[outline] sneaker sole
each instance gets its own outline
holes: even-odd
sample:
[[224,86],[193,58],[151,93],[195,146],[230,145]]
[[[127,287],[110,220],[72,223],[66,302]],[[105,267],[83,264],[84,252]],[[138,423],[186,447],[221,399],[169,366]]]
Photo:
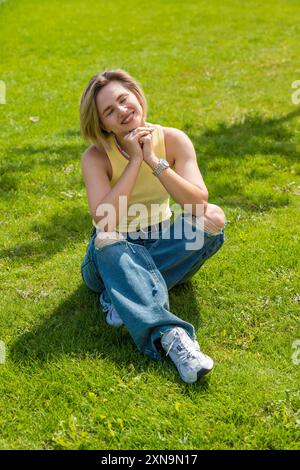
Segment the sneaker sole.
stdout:
[[190,384],[196,383],[200,378],[206,375],[212,371],[213,370],[213,366],[211,369],[207,369],[203,368],[199,371],[197,372],[197,376],[195,380],[187,380],[187,377],[183,377],[179,372],[180,377],[185,383]]
[[203,368],[199,371],[197,373],[197,379],[199,379],[204,376],[211,372],[213,370],[213,366],[211,369],[207,369]]

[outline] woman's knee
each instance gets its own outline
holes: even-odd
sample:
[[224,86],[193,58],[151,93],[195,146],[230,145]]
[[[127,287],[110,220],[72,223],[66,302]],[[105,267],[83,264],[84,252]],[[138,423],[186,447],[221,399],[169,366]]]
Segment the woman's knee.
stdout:
[[204,231],[207,231],[211,233],[216,234],[220,232],[225,226],[226,221],[226,217],[222,209],[218,206],[214,204],[209,204],[207,205],[207,209],[205,213],[204,220]]
[[125,238],[121,233],[115,232],[99,232],[95,238],[94,243],[95,247],[99,249],[107,245],[113,244],[114,243],[120,240],[124,240]]

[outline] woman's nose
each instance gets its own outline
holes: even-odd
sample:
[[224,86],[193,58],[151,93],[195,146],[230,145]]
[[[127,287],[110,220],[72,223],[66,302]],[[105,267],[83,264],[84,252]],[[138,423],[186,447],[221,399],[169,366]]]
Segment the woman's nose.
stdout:
[[119,105],[119,110],[120,114],[124,114],[125,115],[127,111],[126,107],[122,105]]

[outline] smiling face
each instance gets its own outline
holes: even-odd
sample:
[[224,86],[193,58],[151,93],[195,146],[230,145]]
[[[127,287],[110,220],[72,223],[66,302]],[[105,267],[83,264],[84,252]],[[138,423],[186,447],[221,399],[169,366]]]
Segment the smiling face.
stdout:
[[104,129],[108,132],[112,132],[117,136],[123,136],[137,127],[144,125],[144,114],[142,106],[135,94],[123,85],[123,83],[118,81],[111,81],[101,89],[96,98],[96,102],[98,113]]

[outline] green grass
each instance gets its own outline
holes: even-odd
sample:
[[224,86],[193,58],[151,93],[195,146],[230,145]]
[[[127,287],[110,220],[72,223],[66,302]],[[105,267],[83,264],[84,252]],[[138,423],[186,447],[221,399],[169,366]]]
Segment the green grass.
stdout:
[[[299,135],[300,106],[291,104],[292,82],[300,78],[299,59],[299,7],[296,1],[207,2],[203,1],[65,1],[9,0],[0,4],[1,32],[0,80],[6,81],[6,105],[0,105],[1,144],[0,151],[0,246],[0,339],[6,344],[6,364],[0,366],[0,448],[7,449],[299,449],[299,365],[292,363],[293,343],[299,337],[299,196],[300,192]],[[194,143],[202,172],[210,193],[210,201],[223,207],[229,222],[224,247],[184,286],[170,291],[171,311],[194,324],[201,347],[217,361],[212,376],[191,386],[182,383],[168,358],[158,363],[138,353],[126,331],[106,327],[96,296],[82,284],[80,268],[92,226],[80,169],[80,155],[86,146],[80,137],[78,107],[80,96],[90,77],[101,69],[123,67],[141,82],[149,101],[148,121],[185,130]],[[29,122],[30,116],[40,116],[38,123]]]

